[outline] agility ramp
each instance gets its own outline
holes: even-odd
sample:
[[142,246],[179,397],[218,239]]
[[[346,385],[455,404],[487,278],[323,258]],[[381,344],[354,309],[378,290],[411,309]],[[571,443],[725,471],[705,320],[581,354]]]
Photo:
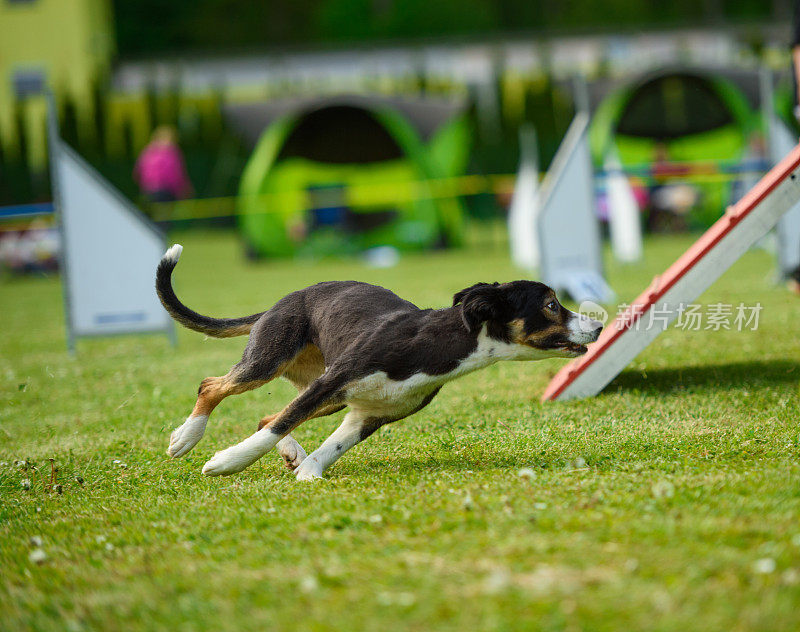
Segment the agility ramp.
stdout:
[[174,325],[159,301],[154,289],[155,270],[166,246],[164,237],[159,229],[61,139],[58,132],[54,106],[51,99],[48,121],[49,147],[54,206],[57,214],[61,240],[61,269],[64,297],[68,349],[74,351],[76,338],[137,333],[165,333],[174,340]]
[[715,281],[758,240],[764,236],[782,217],[800,201],[800,145],[797,145],[738,202],[733,206],[713,225],[674,263],[662,275],[655,277],[651,284],[615,321],[608,325],[586,354],[564,366],[549,384],[542,397],[542,401],[578,399],[596,395],[607,385],[678,316],[684,307],[693,301]]

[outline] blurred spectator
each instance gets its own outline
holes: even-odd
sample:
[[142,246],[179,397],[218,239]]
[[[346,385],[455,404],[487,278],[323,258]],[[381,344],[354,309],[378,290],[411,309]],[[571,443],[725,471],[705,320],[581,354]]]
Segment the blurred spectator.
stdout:
[[650,212],[648,216],[647,227],[650,232],[681,232],[687,230],[688,226],[687,218],[688,214],[699,201],[699,194],[694,187],[686,183],[672,181],[677,177],[688,175],[690,171],[688,166],[672,163],[666,147],[662,142],[655,147],[655,158],[651,172],[655,183],[650,189]]
[[177,144],[177,135],[175,129],[169,126],[159,126],[154,131],[151,140],[141,153],[135,165],[133,175],[138,184],[143,195],[151,202],[167,202],[191,196],[193,192],[193,188],[187,174],[182,153]]
[[18,231],[10,231],[0,234],[0,268],[5,268],[16,273],[30,273],[54,271],[58,268],[58,256],[60,248],[60,242],[57,229],[40,220],[34,220],[26,229]]

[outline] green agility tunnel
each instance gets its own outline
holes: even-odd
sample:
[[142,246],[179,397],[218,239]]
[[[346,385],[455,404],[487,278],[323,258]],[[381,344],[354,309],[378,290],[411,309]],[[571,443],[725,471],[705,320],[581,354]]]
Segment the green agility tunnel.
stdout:
[[463,103],[430,99],[405,100],[362,96],[339,96],[335,97],[231,106],[226,108],[226,116],[256,145],[245,167],[239,187],[238,222],[249,252],[255,256],[278,257],[305,254],[319,255],[354,252],[378,246],[392,246],[405,251],[460,244],[463,240],[464,211],[455,191],[453,178],[464,174],[468,158],[471,135]]
[[[759,121],[745,93],[747,78],[737,77],[735,81],[716,73],[679,70],[662,70],[620,87],[604,98],[598,107],[593,118],[590,134],[592,153],[596,165],[602,166],[610,153],[616,152],[623,167],[641,167],[664,159],[677,162],[712,161],[735,163],[748,158],[751,135]],[[731,181],[697,183],[701,196],[700,206],[691,213],[690,225],[697,229],[711,225],[731,201],[733,191]]]

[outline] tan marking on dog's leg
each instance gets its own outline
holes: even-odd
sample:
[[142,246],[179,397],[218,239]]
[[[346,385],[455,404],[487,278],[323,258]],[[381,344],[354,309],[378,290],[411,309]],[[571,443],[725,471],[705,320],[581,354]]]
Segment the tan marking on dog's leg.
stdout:
[[242,393],[263,385],[265,381],[238,382],[232,372],[223,376],[206,378],[201,382],[196,403],[190,415],[183,424],[171,433],[169,446],[167,452],[169,456],[176,458],[188,453],[202,438],[210,415],[216,406],[227,396]]
[[265,416],[261,419],[258,425],[257,430],[261,430],[265,426],[272,422],[280,413],[276,413]]
[[209,415],[220,402],[228,396],[243,393],[256,388],[266,383],[266,381],[258,381],[238,382],[233,374],[229,373],[224,376],[216,377],[210,377],[203,380],[198,391],[198,397],[191,415]]

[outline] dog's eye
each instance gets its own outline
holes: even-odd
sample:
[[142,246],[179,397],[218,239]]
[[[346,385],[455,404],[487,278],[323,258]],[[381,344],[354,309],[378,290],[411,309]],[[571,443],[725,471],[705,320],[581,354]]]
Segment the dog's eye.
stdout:
[[552,311],[556,311],[557,307],[557,303],[555,300],[551,300],[547,305],[546,308]]

